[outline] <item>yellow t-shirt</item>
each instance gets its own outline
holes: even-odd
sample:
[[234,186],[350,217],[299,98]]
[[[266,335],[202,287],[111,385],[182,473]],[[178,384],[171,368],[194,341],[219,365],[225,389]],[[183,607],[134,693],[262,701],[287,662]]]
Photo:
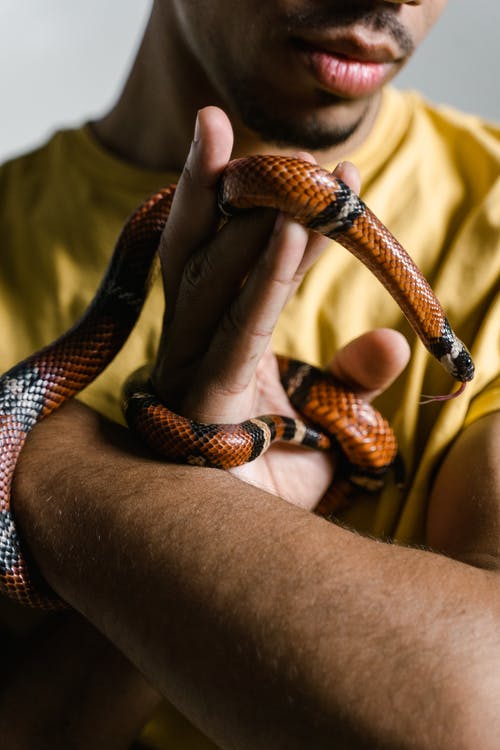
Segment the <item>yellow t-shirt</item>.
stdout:
[[[419,407],[420,393],[444,394],[455,386],[416,339],[395,302],[357,259],[335,243],[321,257],[283,313],[274,337],[275,350],[318,364],[326,364],[337,348],[364,331],[384,325],[403,331],[412,345],[412,358],[404,374],[376,402],[396,430],[407,473],[407,485],[403,494],[392,484],[378,498],[356,503],[343,518],[361,531],[410,543],[422,543],[428,490],[440,458],[463,426],[500,407],[500,129],[449,109],[431,107],[416,94],[386,90],[376,126],[363,146],[349,157],[359,167],[363,182],[362,197],[409,251],[435,289],[457,334],[470,347],[478,373],[459,400]],[[102,149],[86,128],[57,133],[42,149],[7,163],[0,171],[0,323],[1,337],[0,366],[3,370],[66,330],[80,315],[92,297],[107,264],[118,232],[128,214],[149,194],[176,176],[141,170],[124,163]],[[113,418],[119,419],[119,393],[124,378],[141,363],[154,358],[162,318],[162,293],[157,283],[128,342],[109,369],[80,396],[84,402]],[[151,748],[177,747],[192,750],[213,747],[165,708],[161,718],[148,726],[142,739]]]

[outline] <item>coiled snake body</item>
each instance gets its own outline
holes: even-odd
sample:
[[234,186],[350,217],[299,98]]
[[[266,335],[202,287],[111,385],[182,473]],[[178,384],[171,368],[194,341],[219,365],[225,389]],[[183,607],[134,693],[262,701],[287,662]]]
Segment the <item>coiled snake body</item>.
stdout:
[[[26,563],[10,506],[10,486],[18,455],[31,428],[94,380],[122,347],[136,321],[148,291],[151,267],[170,208],[175,188],[171,185],[145,202],[126,222],[99,290],[81,320],[56,341],[12,368],[0,378],[0,591],[30,606],[58,606],[58,602]],[[225,214],[256,206],[269,207],[286,212],[308,228],[334,238],[356,256],[373,272],[396,300],[424,345],[459,382],[472,379],[474,370],[468,351],[454,334],[439,303],[425,279],[404,249],[364,204],[343,182],[319,167],[286,157],[258,156],[233,161],[227,166],[220,183],[220,205]],[[172,413],[149,393],[131,393],[126,420],[153,446],[171,460],[226,468],[257,458],[273,440],[289,440],[325,450],[333,440],[339,444],[353,468],[352,475],[378,477],[393,463],[397,446],[392,430],[380,414],[329,376],[305,364],[280,358],[280,369],[289,397],[307,422],[271,415],[257,417],[238,425],[201,425]]]

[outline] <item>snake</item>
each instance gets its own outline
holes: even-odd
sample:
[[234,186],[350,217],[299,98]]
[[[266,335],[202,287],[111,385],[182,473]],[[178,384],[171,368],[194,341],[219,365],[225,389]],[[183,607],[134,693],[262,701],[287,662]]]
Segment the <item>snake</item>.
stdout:
[[[64,606],[31,561],[17,527],[11,501],[11,485],[16,462],[31,429],[92,382],[104,370],[122,348],[140,314],[150,286],[160,238],[169,215],[176,186],[171,184],[150,197],[131,215],[122,228],[101,284],[83,316],[56,340],[17,364],[0,377],[0,591],[24,605],[51,609]],[[299,416],[295,418],[273,415],[256,416],[236,425],[202,424],[172,412],[147,388],[132,381],[127,387],[126,420],[149,446],[172,461],[226,469],[259,458],[277,439],[325,450],[337,445],[351,469],[350,478],[361,482],[382,476],[394,462],[397,451],[396,437],[387,421],[373,407],[330,374],[311,365],[281,356],[278,360],[283,385]],[[439,301],[409,254],[367,206],[342,180],[320,166],[292,157],[263,155],[233,159],[220,176],[217,191],[221,214],[227,216],[252,208],[271,208],[291,216],[308,229],[333,238],[361,261],[388,290],[431,355],[462,385],[473,378],[474,368],[470,353],[454,333]]]

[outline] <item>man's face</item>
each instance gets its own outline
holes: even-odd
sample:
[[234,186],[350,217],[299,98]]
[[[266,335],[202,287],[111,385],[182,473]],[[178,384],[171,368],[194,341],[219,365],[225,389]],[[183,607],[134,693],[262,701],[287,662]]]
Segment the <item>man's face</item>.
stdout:
[[338,145],[347,140],[377,104],[381,88],[401,69],[441,13],[448,0],[417,0],[413,2],[383,2],[376,0],[222,0],[171,0],[181,40],[187,51],[202,68],[218,101],[234,119],[238,119],[264,140],[282,145],[318,150]]

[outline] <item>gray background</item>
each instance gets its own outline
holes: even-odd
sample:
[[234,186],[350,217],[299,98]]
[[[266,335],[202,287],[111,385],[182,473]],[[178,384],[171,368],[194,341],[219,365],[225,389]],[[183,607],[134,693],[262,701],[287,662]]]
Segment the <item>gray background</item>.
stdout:
[[[0,122],[0,161],[38,144],[55,128],[79,123],[105,110],[114,99],[122,83],[148,14],[151,0],[0,0],[0,100],[2,104]],[[397,80],[399,85],[418,89],[433,100],[476,112],[489,119],[500,121],[500,101],[498,81],[500,70],[500,53],[498,39],[500,28],[500,4],[490,0],[450,0],[445,13],[408,67]]]

